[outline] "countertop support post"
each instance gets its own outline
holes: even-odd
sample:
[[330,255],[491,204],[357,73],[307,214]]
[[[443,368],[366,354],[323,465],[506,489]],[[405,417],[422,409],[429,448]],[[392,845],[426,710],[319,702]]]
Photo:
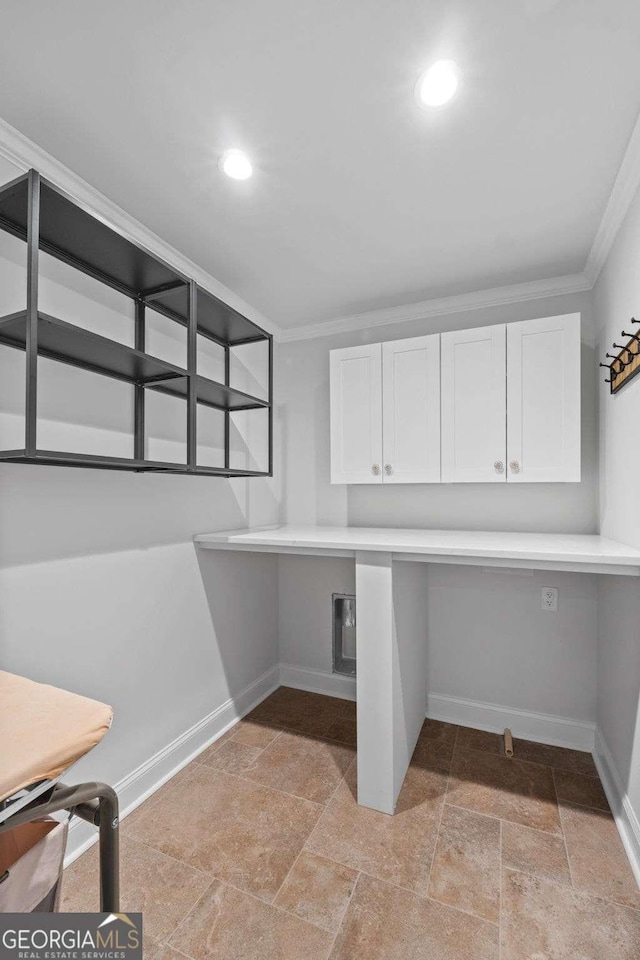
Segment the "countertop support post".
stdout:
[[390,552],[357,552],[356,556],[358,752],[358,803],[389,814],[394,814],[397,801],[426,714],[427,680],[426,571],[423,565],[394,561]]

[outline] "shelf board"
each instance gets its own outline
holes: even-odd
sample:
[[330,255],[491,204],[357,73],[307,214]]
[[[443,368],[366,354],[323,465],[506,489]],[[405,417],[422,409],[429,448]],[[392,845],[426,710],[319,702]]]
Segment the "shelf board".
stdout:
[[[43,313],[38,313],[38,355],[79,367],[88,371],[134,383],[144,384],[160,392],[186,398],[189,376],[186,370],[115,341]],[[196,376],[197,402],[222,410],[237,411],[268,407],[269,402],[200,376]],[[26,310],[0,319],[0,344],[24,350],[26,341]]]
[[37,450],[35,456],[28,456],[24,450],[18,451],[0,451],[0,460],[22,463],[84,467],[92,467],[101,469],[126,470],[141,472],[146,471],[187,473],[187,466],[177,463],[134,459],[63,451]]
[[[40,247],[43,251],[130,296],[138,296],[150,290],[178,282],[186,284],[187,278],[153,255],[132,242],[67,196],[46,180],[41,178],[40,203]],[[27,219],[28,182],[26,174],[0,189],[0,227],[26,241]]]
[[[198,375],[193,378],[196,382],[196,395],[198,403],[217,409],[232,412],[246,410],[268,408],[269,402],[258,398]],[[159,392],[184,398],[187,396],[188,380],[186,374],[184,377],[148,384],[149,388]]]
[[196,466],[190,472],[196,475],[207,476],[218,476],[230,478],[255,477],[266,477],[271,475],[266,471],[254,471],[242,469],[228,468],[220,467],[220,468],[205,466]]
[[[213,295],[198,286],[197,291],[197,327],[199,333],[221,344],[237,345],[245,343],[267,340],[269,335],[257,325]],[[185,287],[166,290],[151,297],[146,303],[149,307],[184,325],[187,324],[189,292]]]
[[[47,358],[66,363],[97,373],[132,383],[147,383],[158,378],[186,377],[186,371],[178,367],[115,341],[43,313],[38,313],[38,354]],[[26,310],[0,319],[0,343],[24,350],[26,342]]]
[[136,472],[208,476],[216,476],[224,478],[257,477],[269,476],[268,472],[244,470],[220,467],[198,466],[190,468],[185,464],[178,463],[135,459],[58,451],[38,450],[35,456],[27,456],[25,449],[0,451],[0,462],[12,462],[16,463],[104,469]]

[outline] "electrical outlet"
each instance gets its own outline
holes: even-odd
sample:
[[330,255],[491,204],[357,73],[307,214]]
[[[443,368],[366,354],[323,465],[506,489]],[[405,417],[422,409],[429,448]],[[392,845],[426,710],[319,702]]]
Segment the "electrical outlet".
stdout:
[[541,599],[542,601],[542,609],[551,612],[557,612],[558,608],[558,589],[550,587],[543,587]]

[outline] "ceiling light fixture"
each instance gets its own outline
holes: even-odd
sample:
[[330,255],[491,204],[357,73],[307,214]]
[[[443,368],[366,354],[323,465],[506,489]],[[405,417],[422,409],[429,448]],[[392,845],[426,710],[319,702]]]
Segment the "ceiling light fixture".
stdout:
[[228,177],[238,180],[244,180],[251,177],[253,170],[251,162],[248,157],[243,151],[236,149],[229,149],[222,154],[219,161],[219,167]]
[[459,86],[461,74],[455,62],[448,60],[439,60],[432,65],[419,79],[416,86],[416,98],[420,106],[433,107],[442,106],[452,99]]

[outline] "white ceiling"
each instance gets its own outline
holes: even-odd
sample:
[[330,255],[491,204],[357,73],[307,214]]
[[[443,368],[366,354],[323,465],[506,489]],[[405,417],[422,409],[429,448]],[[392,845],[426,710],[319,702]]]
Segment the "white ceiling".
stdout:
[[[293,327],[368,310],[582,271],[640,107],[640,4],[635,0],[137,0],[37,0],[3,0],[0,39],[0,115],[281,326]],[[464,73],[463,89],[448,108],[427,113],[416,106],[412,92],[419,72],[440,56],[457,60]],[[254,160],[255,176],[241,184],[218,173],[217,156],[230,145],[244,148]]]

